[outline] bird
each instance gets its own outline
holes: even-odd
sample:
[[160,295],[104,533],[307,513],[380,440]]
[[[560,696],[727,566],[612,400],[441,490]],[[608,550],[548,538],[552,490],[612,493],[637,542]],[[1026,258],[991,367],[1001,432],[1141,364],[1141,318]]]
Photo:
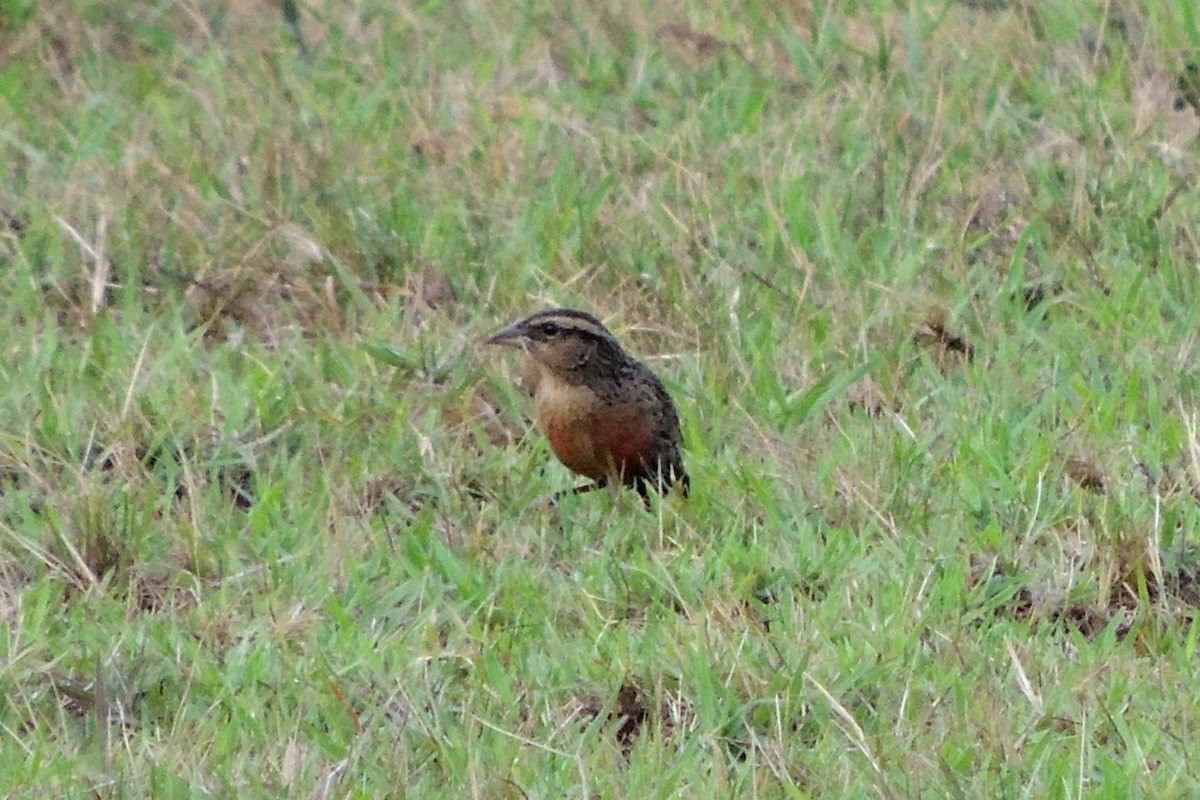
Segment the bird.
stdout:
[[587,312],[566,308],[554,308],[529,315],[488,337],[483,344],[517,347],[526,353],[521,380],[533,396],[538,427],[543,431],[557,459],[569,469],[593,482],[551,496],[552,505],[564,494],[579,494],[601,488],[625,486],[634,488],[649,508],[649,489],[665,496],[677,484],[686,498],[690,492],[690,478],[683,464],[681,427],[674,402],[657,376],[647,366],[626,352],[600,320]]

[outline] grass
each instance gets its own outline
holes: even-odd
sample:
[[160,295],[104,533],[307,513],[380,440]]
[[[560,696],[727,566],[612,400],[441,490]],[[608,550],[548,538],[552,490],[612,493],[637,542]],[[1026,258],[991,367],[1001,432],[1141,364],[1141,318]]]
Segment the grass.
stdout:
[[[141,4],[0,2],[0,317],[0,690],[0,793],[6,796],[305,797],[1188,797],[1197,793],[1200,473],[1196,157],[1200,28],[1189,2],[945,3],[531,5],[519,11],[496,4]],[[511,360],[477,347],[482,337],[521,314],[560,303],[594,311],[663,377],[681,409],[694,494],[643,509],[636,496],[582,495],[546,511],[538,501],[573,482],[530,426]]]

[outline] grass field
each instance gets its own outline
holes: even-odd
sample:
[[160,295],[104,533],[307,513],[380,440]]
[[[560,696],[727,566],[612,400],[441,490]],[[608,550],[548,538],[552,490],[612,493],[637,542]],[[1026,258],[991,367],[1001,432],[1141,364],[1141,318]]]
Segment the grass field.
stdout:
[[[1200,796],[1200,409],[1196,379],[1200,358],[1200,14],[1191,1],[645,3],[153,2],[0,0],[0,757],[0,797],[338,797],[1182,798]],[[635,494],[587,493],[547,510],[540,500],[575,483],[531,425],[513,354],[479,347],[486,335],[523,314],[558,304],[593,311],[663,378],[680,408],[694,492],[643,508]]]

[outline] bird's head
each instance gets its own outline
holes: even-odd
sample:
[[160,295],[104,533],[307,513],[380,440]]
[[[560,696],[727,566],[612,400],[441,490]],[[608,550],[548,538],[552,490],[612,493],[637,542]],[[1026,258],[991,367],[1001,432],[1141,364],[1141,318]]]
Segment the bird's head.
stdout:
[[588,365],[598,358],[614,359],[624,353],[615,338],[597,318],[584,312],[561,308],[536,313],[508,326],[485,340],[484,344],[508,345],[522,349],[537,363],[558,375],[566,377]]

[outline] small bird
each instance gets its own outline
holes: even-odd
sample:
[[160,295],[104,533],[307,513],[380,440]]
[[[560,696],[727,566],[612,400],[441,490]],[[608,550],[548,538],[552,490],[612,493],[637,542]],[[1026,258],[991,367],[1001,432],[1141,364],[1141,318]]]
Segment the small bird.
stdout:
[[571,490],[577,494],[612,485],[634,486],[647,505],[650,487],[663,495],[677,482],[686,498],[691,482],[682,462],[680,425],[676,409],[663,384],[647,366],[630,356],[597,318],[582,311],[560,308],[535,313],[490,336],[484,343],[519,347],[527,353],[521,379],[534,397],[537,421],[557,458],[572,471],[595,481]]

